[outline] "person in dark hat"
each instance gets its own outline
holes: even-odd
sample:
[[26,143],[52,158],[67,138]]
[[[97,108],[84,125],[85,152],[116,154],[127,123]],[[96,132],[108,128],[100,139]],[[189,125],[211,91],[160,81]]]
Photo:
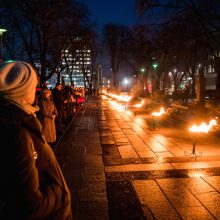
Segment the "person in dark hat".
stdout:
[[36,117],[35,113],[39,108],[32,105],[34,102],[37,83],[37,74],[30,64],[21,61],[17,61],[4,64],[0,66],[0,137],[1,143],[0,166],[1,179],[0,184],[0,219],[5,219],[9,220],[20,219],[24,220],[28,219],[32,220],[36,219],[65,220],[72,220],[70,193],[60,168],[53,152],[44,137],[42,131],[42,127],[39,121]]

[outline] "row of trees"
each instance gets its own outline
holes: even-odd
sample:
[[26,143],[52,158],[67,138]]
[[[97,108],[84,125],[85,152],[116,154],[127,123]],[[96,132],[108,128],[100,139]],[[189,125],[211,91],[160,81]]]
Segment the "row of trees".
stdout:
[[[134,74],[141,76],[140,68],[145,66],[145,74],[152,73],[152,63],[156,61],[159,64],[157,68],[154,85],[155,90],[159,90],[159,81],[164,81],[162,90],[164,90],[168,81],[168,73],[172,73],[173,77],[174,89],[177,90],[182,80],[186,75],[191,76],[193,83],[193,91],[195,88],[195,75],[198,71],[203,76],[205,67],[212,65],[217,73],[217,90],[216,94],[220,94],[220,58],[219,53],[220,49],[219,45],[220,37],[220,2],[217,0],[208,1],[208,0],[143,0],[138,0],[137,4],[140,16],[140,20],[139,24],[132,28],[133,29],[117,24],[109,24],[104,27],[104,40],[110,55],[114,85],[117,85],[117,73],[119,64],[128,64],[132,70]],[[180,71],[182,73],[181,77],[177,77]],[[178,71],[172,71],[175,67]]]
[[[107,58],[110,62],[112,73],[113,83],[115,87],[118,85],[118,72],[120,67],[124,66],[128,66],[131,72],[140,79],[142,77],[140,69],[145,68],[145,77],[154,76],[154,82],[153,86],[154,90],[159,90],[159,82],[163,81],[163,91],[169,82],[168,72],[172,74],[173,82],[176,91],[185,75],[191,76],[193,83],[193,88],[195,88],[195,75],[198,71],[198,64],[202,64],[199,70],[201,76],[204,72],[203,66],[212,65],[217,73],[217,94],[220,94],[220,59],[219,55],[220,27],[220,2],[216,0],[137,0],[137,6],[140,18],[138,23],[133,28],[118,24],[108,24],[104,25],[102,40],[103,38],[102,51],[100,49],[98,36],[96,32],[96,25],[91,21],[91,17],[87,8],[75,0],[0,0],[0,26],[7,29],[7,34],[4,35],[4,45],[9,59],[26,60],[37,68],[36,64],[40,64],[40,81],[42,83],[51,78],[52,74],[57,74],[59,81],[61,71],[66,70],[72,80],[74,74],[73,70],[74,62],[78,62],[77,57],[76,50],[83,50],[88,47],[91,51],[92,65],[89,67],[82,64],[81,69],[86,83],[91,86],[92,82],[95,77],[95,68],[98,56],[105,57],[103,51],[107,53]],[[153,71],[152,64],[155,60],[158,64],[157,71]],[[68,60],[71,54],[73,63],[65,62],[64,66],[62,61]],[[91,71],[91,77],[88,77],[88,67]],[[179,72],[184,73],[178,78]],[[62,52],[67,50],[69,54]],[[172,71],[175,67],[178,71]]]
[[[92,49],[93,53],[93,59],[96,59],[96,49],[97,41],[95,31],[95,24],[90,21],[90,15],[88,9],[82,4],[73,0],[30,0],[0,0],[0,11],[1,15],[0,20],[0,25],[7,29],[7,33],[4,35],[5,59],[21,60],[25,60],[29,62],[37,69],[40,67],[39,76],[41,84],[50,79],[53,74],[57,74],[58,82],[60,79],[60,72],[64,70],[64,68],[71,78],[73,73],[72,69],[73,63],[70,65],[63,65],[63,62],[71,55],[72,58],[76,57],[72,62],[78,62],[75,51],[76,49],[81,50],[88,48]],[[84,64],[81,68],[89,85],[92,79],[87,77],[88,71],[83,70]],[[68,55],[63,53],[64,51],[68,51]],[[76,39],[81,39],[76,43]]]

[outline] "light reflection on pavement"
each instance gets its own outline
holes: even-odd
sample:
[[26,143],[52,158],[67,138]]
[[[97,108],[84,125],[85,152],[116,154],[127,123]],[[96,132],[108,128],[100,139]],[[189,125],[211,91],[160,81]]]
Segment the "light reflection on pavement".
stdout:
[[[201,157],[184,156],[184,152],[192,150],[193,142],[195,138],[195,134],[188,132],[190,122],[186,124],[171,120],[167,117],[156,120],[156,125],[155,130],[151,129],[152,118],[150,114],[144,111],[138,111],[138,112],[122,102],[112,105],[108,98],[102,101],[102,110],[101,114],[105,117],[108,124],[111,138],[111,145],[106,142],[103,145],[103,155],[109,196],[117,187],[117,183],[122,184],[126,182],[127,192],[134,190],[137,196],[144,214],[147,219],[214,219],[219,218],[220,214],[220,147],[220,140],[213,133],[203,134],[199,135],[197,139],[196,152],[202,152]],[[113,196],[110,200],[110,210],[116,209],[117,199]],[[125,192],[121,187],[117,195],[123,197]]]

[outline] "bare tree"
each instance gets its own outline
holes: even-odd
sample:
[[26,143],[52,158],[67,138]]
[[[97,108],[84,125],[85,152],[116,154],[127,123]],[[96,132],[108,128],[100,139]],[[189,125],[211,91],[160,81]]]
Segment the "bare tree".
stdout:
[[[47,0],[43,1],[39,0],[10,0],[6,1],[0,0],[1,7],[0,9],[1,13],[0,24],[4,26],[8,30],[7,34],[8,40],[8,49],[11,49],[9,53],[15,59],[23,59],[28,61],[36,68],[36,64],[40,64],[40,77],[41,83],[45,82],[48,79],[57,71],[60,64],[61,55],[70,36],[74,35],[76,36],[81,26],[83,26],[87,21],[87,11],[83,6],[73,1],[68,0],[64,1],[60,0]],[[9,45],[13,44],[13,48]]]
[[[220,94],[220,60],[219,56],[220,30],[220,4],[219,0],[211,0],[213,1],[205,0],[166,0],[168,1],[160,0],[138,0],[138,4],[140,12],[144,15],[150,16],[152,18],[147,20],[152,22],[157,26],[171,23],[174,21],[178,20],[182,17],[189,14],[193,16],[193,22],[198,25],[193,27],[195,27],[194,32],[196,37],[195,39],[199,36],[205,41],[205,45],[210,54],[214,58],[210,61],[217,73],[217,93],[215,94]],[[160,15],[160,19],[153,19],[151,15],[157,16],[155,15]]]
[[121,63],[124,50],[128,35],[129,31],[128,27],[122,25],[116,24],[108,24],[104,26],[103,33],[103,37],[105,48],[106,48],[108,53],[109,53],[110,59],[111,68],[112,72],[112,78],[113,86],[116,88],[118,84],[117,74],[119,67],[120,63]]

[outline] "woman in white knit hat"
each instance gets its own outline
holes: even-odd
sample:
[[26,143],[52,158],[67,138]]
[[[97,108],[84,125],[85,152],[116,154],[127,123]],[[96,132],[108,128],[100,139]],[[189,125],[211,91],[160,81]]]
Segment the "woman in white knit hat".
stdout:
[[0,184],[0,219],[32,219],[47,219],[68,220],[72,219],[71,209],[70,194],[64,178],[53,152],[42,134],[42,127],[35,114],[39,107],[33,106],[35,96],[35,91],[37,84],[37,74],[30,64],[19,61],[6,63],[0,66],[0,137],[1,143],[0,166],[1,179]]

